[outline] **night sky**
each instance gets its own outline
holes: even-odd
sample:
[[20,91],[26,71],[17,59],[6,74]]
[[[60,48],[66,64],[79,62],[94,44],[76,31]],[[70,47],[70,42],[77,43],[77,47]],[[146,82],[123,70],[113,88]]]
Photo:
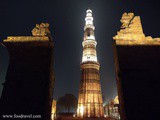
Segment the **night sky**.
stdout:
[[[112,44],[113,40],[112,38],[120,28],[121,24],[120,21],[121,17],[124,12],[133,12],[137,15],[141,17],[142,24],[144,32],[147,36],[158,37],[160,36],[160,10],[159,3],[154,0],[100,0],[38,0],[4,0],[0,2],[0,42],[8,36],[23,36],[31,35],[31,31],[37,23],[46,22],[50,23],[50,30],[52,34],[54,45],[54,59],[55,81],[54,98],[57,99],[67,93],[74,93],[78,98],[78,91],[80,80],[80,65],[82,54],[83,27],[84,28],[86,11],[88,8],[92,9],[93,13],[95,29],[95,35],[97,43],[98,43],[97,48],[98,60],[101,65],[100,73],[103,96],[107,99],[107,101],[113,98],[117,95],[115,76],[115,69],[113,55],[113,51]],[[2,46],[0,46],[0,95],[2,90],[2,83],[4,82],[8,63],[8,54],[6,49]]]

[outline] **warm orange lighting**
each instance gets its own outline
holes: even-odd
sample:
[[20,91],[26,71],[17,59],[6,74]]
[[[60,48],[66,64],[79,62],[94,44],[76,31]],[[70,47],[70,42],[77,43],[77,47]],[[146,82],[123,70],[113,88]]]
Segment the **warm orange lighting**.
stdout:
[[100,64],[98,63],[96,49],[97,41],[96,43],[94,32],[95,26],[94,28],[93,21],[92,12],[89,8],[87,11],[85,20],[86,22],[84,29],[84,38],[82,43],[83,49],[82,61],[81,66],[81,79],[79,92],[78,103],[77,116],[80,117],[104,117],[103,110],[103,103],[101,90],[100,79],[99,71],[100,67]]
[[8,36],[10,37],[6,37],[8,38],[2,41],[5,42],[27,42],[40,41],[49,41],[49,38],[46,36],[41,37],[29,36]]
[[80,108],[80,116],[83,117],[84,111],[84,107],[82,106],[80,106],[79,110]]
[[8,38],[2,41],[4,42],[27,42],[42,41],[49,41],[49,39],[47,35],[48,34],[50,33],[49,28],[48,30],[49,24],[47,23],[42,23],[39,25],[40,24],[36,24],[36,28],[35,26],[32,31],[32,36],[11,36],[7,37]]
[[51,116],[51,120],[55,120],[56,116],[56,100],[53,100],[52,103]]
[[140,18],[139,16],[134,16],[134,13],[124,13],[122,16],[121,22],[122,24],[120,31],[118,31],[116,36],[113,37],[113,38],[116,42],[117,45],[160,45],[160,38],[153,38],[150,36],[145,36],[145,33],[144,35],[143,30]]

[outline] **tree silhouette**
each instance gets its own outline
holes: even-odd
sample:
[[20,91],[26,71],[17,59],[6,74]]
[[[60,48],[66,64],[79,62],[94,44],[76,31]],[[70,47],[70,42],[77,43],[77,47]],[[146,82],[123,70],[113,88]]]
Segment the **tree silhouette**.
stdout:
[[72,94],[65,94],[64,96],[59,98],[57,102],[57,105],[61,107],[65,107],[63,108],[67,109],[68,113],[70,113],[71,108],[74,108],[75,111],[77,107],[77,98]]

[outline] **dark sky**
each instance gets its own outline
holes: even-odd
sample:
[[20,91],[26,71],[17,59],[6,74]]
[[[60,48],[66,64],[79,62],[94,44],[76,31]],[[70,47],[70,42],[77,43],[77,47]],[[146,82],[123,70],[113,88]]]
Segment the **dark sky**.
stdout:
[[[136,15],[141,16],[141,19],[145,35],[150,35],[154,37],[160,37],[160,10],[159,3],[154,0],[88,0],[27,0],[4,0],[0,2],[0,42],[8,36],[12,36],[31,35],[31,31],[36,23],[47,22],[50,24],[50,30],[52,34],[53,40],[55,47],[54,56],[55,82],[54,98],[58,98],[66,93],[72,93],[78,96],[78,91],[80,80],[80,64],[82,55],[82,51],[83,29],[85,23],[85,19],[86,11],[88,8],[92,9],[93,13],[95,29],[96,40],[98,44],[97,47],[98,60],[101,65],[100,73],[101,77],[102,91],[107,100],[113,98],[117,93],[116,89],[115,74],[113,55],[112,42],[112,38],[120,28],[121,24],[120,21],[121,17],[124,12],[134,12]],[[2,46],[0,46],[0,84],[4,81],[7,68],[8,60],[8,55],[6,49]],[[0,85],[0,93],[1,95],[2,85]]]

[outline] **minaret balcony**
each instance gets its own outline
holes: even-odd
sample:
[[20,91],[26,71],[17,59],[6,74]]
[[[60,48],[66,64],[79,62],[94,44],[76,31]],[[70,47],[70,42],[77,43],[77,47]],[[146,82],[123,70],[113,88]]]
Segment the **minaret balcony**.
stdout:
[[86,28],[90,28],[94,30],[95,30],[95,27],[93,25],[89,24],[87,24],[86,26],[85,24],[84,30],[88,29]]
[[88,40],[84,40],[82,43],[83,47],[86,45],[92,45],[96,46],[97,44],[97,42],[96,41],[91,39],[86,39]]

